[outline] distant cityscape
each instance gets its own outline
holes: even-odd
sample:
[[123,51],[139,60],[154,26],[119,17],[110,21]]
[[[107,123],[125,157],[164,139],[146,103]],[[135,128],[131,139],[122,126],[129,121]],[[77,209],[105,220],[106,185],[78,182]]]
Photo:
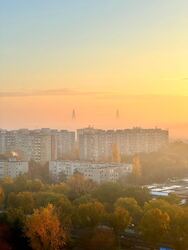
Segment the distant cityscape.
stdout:
[[120,130],[103,130],[90,127],[79,129],[75,132],[66,130],[56,130],[48,128],[44,128],[37,130],[20,129],[11,131],[5,130],[0,130],[0,154],[7,158],[0,160],[0,179],[9,176],[14,178],[22,174],[27,174],[29,170],[29,162],[32,161],[42,164],[48,163],[49,167],[49,172],[53,180],[57,181],[61,178],[62,173],[68,177],[72,176],[75,172],[79,172],[87,178],[99,183],[105,181],[116,181],[122,176],[129,175],[132,171],[132,164],[121,163],[121,158],[139,153],[146,153],[155,152],[166,146],[169,140],[169,135],[168,131],[157,128],[153,129],[148,129],[136,128]]
[[78,129],[77,131],[59,130],[45,128],[34,130],[25,129],[13,130],[10,131],[1,129],[0,132],[0,154],[5,154],[9,152],[14,152],[20,160],[28,161],[32,160],[44,164],[47,162],[57,160],[75,160],[98,162],[114,162],[113,156],[114,150],[122,157],[139,153],[148,153],[155,152],[166,146],[169,141],[169,131],[158,128],[150,129],[137,128],[118,130],[105,130],[88,127],[89,128]]

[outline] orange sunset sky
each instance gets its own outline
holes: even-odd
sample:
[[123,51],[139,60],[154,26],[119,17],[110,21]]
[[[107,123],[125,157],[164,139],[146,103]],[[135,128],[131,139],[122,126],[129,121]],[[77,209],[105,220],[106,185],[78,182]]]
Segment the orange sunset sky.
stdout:
[[[1,1],[0,6],[0,123],[0,128],[14,129],[19,128],[34,128],[47,127],[67,129],[74,129],[90,125],[100,128],[124,128],[136,126],[169,128],[171,138],[188,138],[188,17],[187,13],[188,1],[184,0],[174,0],[166,1],[154,0],[150,1],[126,0],[80,0],[72,1],[60,0],[32,1],[16,0],[14,1]],[[76,112],[76,121],[70,119],[73,108]],[[119,109],[120,117],[116,119],[116,109]]]

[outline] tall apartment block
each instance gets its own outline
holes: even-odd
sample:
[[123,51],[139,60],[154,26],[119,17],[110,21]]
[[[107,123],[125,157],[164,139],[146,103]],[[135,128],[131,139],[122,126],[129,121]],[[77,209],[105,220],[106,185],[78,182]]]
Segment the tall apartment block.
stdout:
[[56,160],[56,159],[60,160],[68,158],[70,158],[73,153],[74,148],[75,144],[75,132],[64,130],[60,130],[62,131],[54,131],[52,135],[52,160]]
[[75,142],[75,132],[71,132],[66,130],[61,131],[48,129],[49,128],[43,128],[45,129],[33,130],[24,129],[16,130],[12,131],[0,130],[0,154],[4,154],[7,152],[11,152],[15,151],[18,155],[20,159],[27,161],[32,160],[37,161],[35,162],[45,163],[52,160],[63,159],[72,154]]
[[121,130],[103,130],[91,128],[84,129],[80,129],[77,131],[79,147],[80,151],[80,159],[83,160],[98,161],[111,160],[113,147],[114,145],[118,147],[119,151],[122,156],[131,155],[138,153],[148,153],[157,151],[168,144],[169,136],[168,131],[156,128],[154,129],[147,129],[137,128]]

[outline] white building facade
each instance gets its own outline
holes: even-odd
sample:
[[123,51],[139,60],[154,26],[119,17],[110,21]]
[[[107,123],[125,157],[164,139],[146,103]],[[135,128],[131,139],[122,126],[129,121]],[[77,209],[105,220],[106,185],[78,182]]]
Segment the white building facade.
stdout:
[[112,156],[113,146],[115,145],[119,150],[121,156],[133,155],[139,153],[148,153],[155,152],[168,145],[169,137],[168,131],[156,128],[154,129],[146,129],[138,128],[119,130],[102,130],[91,128],[87,128],[85,129],[81,129],[77,131],[78,139],[80,154],[80,160],[87,161],[112,161]]
[[11,159],[7,160],[0,160],[0,178],[11,177],[11,178],[15,178],[19,176],[20,175],[27,174],[29,170],[29,163],[25,161],[18,161],[14,159]]
[[132,164],[114,163],[96,163],[90,162],[70,161],[53,161],[49,162],[49,171],[52,177],[57,182],[62,173],[68,177],[72,176],[73,175],[78,172],[87,178],[92,180],[98,183],[110,181],[115,182],[121,178],[123,176],[129,175],[132,171]]
[[59,131],[57,130],[53,130],[46,128],[35,130],[22,129],[10,131],[4,130],[0,130],[0,154],[4,154],[8,152],[16,152],[20,159],[27,161],[33,160],[40,163],[44,164],[52,160],[63,159],[70,156],[73,152],[75,141],[75,132],[64,130]]

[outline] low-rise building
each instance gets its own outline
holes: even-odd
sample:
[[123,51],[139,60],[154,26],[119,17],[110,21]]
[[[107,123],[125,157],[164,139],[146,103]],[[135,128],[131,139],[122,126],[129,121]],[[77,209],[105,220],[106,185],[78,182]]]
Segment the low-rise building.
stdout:
[[154,198],[157,197],[167,197],[173,194],[176,195],[180,198],[182,202],[186,201],[187,203],[188,199],[188,179],[186,178],[182,179],[173,179],[167,182],[168,183],[158,184],[147,185],[144,187],[147,187],[150,192],[150,193]]
[[11,178],[15,178],[19,176],[20,175],[27,174],[29,169],[29,165],[27,161],[19,161],[15,159],[11,159],[7,160],[0,160],[0,178],[11,177]]
[[109,181],[116,182],[120,177],[125,176],[131,173],[132,171],[132,164],[116,163],[95,163],[91,162],[69,161],[51,161],[49,164],[49,171],[51,175],[54,180],[58,181],[62,173],[68,177],[69,177],[73,175],[77,172],[78,172],[87,178],[92,180],[98,183]]

